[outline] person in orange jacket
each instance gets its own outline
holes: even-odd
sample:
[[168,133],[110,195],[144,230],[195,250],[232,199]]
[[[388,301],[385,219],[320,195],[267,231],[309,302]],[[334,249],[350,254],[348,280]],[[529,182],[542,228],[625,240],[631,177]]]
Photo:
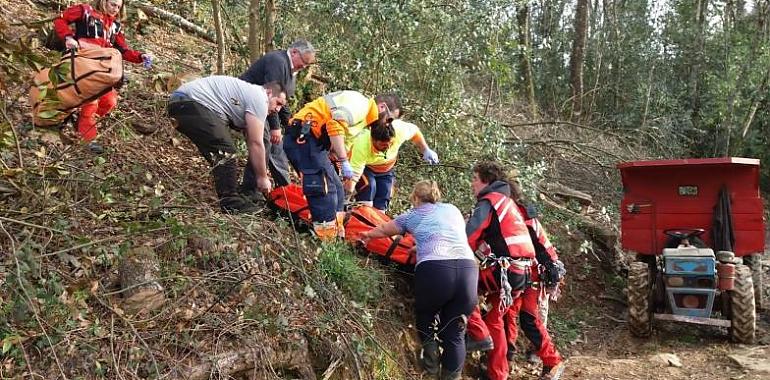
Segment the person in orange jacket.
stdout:
[[354,137],[367,128],[376,125],[393,122],[390,110],[393,106],[380,96],[371,99],[356,91],[345,90],[331,93],[313,100],[294,114],[287,129],[287,138],[283,138],[284,150],[290,162],[296,171],[301,174],[303,191],[310,209],[314,232],[321,240],[330,240],[338,236],[345,236],[343,226],[345,193],[342,181],[330,159],[330,155],[340,165],[342,178],[349,179],[354,175],[347,153]]
[[[123,59],[133,63],[144,63],[145,68],[150,68],[152,64],[152,56],[129,48],[125,40],[120,20],[125,13],[123,0],[96,0],[91,4],[79,4],[71,6],[62,12],[53,22],[56,35],[63,40],[67,49],[114,48],[121,52]],[[102,117],[109,113],[117,104],[117,92],[113,89],[95,101],[81,105],[77,123],[77,130],[83,140],[89,143],[88,146],[91,151],[98,154],[103,152],[102,146],[93,141],[97,135],[96,122],[96,115]],[[74,30],[70,25],[74,24]]]

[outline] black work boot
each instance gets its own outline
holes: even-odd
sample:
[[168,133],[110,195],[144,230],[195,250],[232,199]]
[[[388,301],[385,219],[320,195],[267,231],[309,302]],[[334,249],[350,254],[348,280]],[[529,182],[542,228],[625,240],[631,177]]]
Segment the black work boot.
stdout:
[[441,374],[439,378],[441,380],[458,380],[461,378],[462,370],[462,366],[461,368],[456,370],[457,371],[449,371],[445,370],[442,368]]
[[87,145],[87,149],[94,154],[99,155],[104,153],[104,149],[102,145],[96,142],[91,141]]
[[240,190],[240,195],[245,198],[256,204],[263,204],[267,201],[263,193],[254,189],[246,190],[242,188]]
[[543,366],[543,368],[539,380],[559,380],[565,369],[565,362],[561,361],[556,365],[552,367],[547,366]]
[[527,350],[525,354],[526,361],[531,364],[536,364],[540,362],[541,361],[539,357],[535,348],[531,346],[527,349]]
[[425,341],[422,348],[421,357],[422,364],[425,371],[432,375],[438,374],[440,361],[439,348],[437,341],[433,339]]
[[472,339],[469,335],[466,335],[465,341],[466,345],[466,352],[483,351],[489,351],[493,349],[494,345],[491,336],[488,336],[481,340],[476,340]]
[[259,211],[261,209],[251,201],[245,198],[238,193],[237,176],[237,168],[233,159],[229,159],[218,163],[212,168],[212,174],[214,178],[214,183],[216,192],[220,200],[220,206],[222,210],[227,213],[234,214]]
[[233,196],[222,198],[219,201],[222,211],[229,214],[233,214],[250,213],[257,212],[262,209],[249,200],[239,195],[237,196]]

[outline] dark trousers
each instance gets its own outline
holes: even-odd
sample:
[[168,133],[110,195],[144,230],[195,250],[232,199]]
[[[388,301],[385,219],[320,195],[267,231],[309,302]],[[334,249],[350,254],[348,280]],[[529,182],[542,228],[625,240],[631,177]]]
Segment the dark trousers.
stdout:
[[296,141],[296,134],[288,133],[283,140],[283,148],[289,160],[297,172],[302,174],[302,180],[303,192],[307,200],[313,222],[329,222],[336,220],[336,213],[344,210],[344,190],[341,180],[329,158],[328,148],[311,133],[307,135],[305,141],[301,144]]
[[392,190],[395,179],[395,175],[392,169],[384,173],[377,173],[365,167],[361,180],[358,182],[356,190],[356,201],[372,201],[375,208],[382,210],[387,210],[392,194]]
[[167,109],[169,116],[176,120],[178,125],[177,130],[191,140],[211,166],[215,185],[215,189],[220,200],[226,197],[238,196],[237,185],[238,169],[233,155],[236,151],[229,129],[229,122],[221,118],[215,113],[199,103],[187,97],[175,94],[170,101]]
[[[283,143],[272,144],[270,140],[270,131],[265,127],[263,142],[267,152],[266,159],[267,167],[272,177],[276,187],[286,186],[290,183],[289,166],[289,161],[283,149]],[[251,192],[256,191],[256,175],[253,168],[251,160],[249,159],[245,168],[241,188],[241,192]]]
[[[436,260],[422,262],[415,268],[415,292],[416,326],[420,338],[423,344],[437,335],[444,350],[441,359],[444,372],[453,372],[462,369],[466,353],[465,348],[465,318],[472,312],[478,301],[477,294],[478,266],[475,260]],[[439,320],[437,332],[433,330],[433,325],[437,315]]]

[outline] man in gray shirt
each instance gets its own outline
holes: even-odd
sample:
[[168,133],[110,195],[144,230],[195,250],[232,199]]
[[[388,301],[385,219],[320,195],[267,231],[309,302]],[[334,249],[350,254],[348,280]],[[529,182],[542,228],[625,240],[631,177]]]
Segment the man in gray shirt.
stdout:
[[263,136],[267,115],[278,112],[286,103],[286,89],[278,82],[271,82],[261,86],[248,83],[237,78],[226,76],[209,76],[185,84],[172,93],[168,107],[168,115],[176,121],[178,131],[189,138],[212,167],[212,173],[221,209],[225,212],[232,213],[252,212],[258,210],[256,204],[238,194],[238,170],[234,157],[236,151],[229,128],[243,132],[246,138],[249,160],[256,175],[256,189],[261,192],[269,192],[272,186],[267,172],[265,155],[266,151]]

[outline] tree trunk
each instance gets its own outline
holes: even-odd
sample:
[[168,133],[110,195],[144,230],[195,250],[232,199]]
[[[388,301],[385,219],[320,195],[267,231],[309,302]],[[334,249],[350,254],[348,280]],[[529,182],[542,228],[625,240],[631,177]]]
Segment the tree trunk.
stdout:
[[264,52],[268,52],[275,49],[274,41],[275,33],[275,23],[277,10],[276,7],[275,0],[265,0],[265,14],[263,34],[264,37],[263,42]]
[[570,62],[570,79],[572,90],[572,112],[573,118],[579,118],[582,111],[583,79],[583,71],[585,56],[585,50],[587,38],[587,27],[589,7],[589,0],[578,0],[577,2],[574,26],[575,33]]
[[534,82],[531,63],[531,42],[530,37],[529,4],[526,2],[518,5],[517,19],[519,35],[520,68],[521,72],[520,76],[522,80],[520,85],[523,90],[523,94],[527,99],[530,111],[530,117],[535,119],[537,112],[537,108],[535,98]]
[[153,16],[168,22],[181,28],[186,31],[194,34],[210,42],[215,42],[214,38],[209,31],[191,22],[180,16],[156,7],[152,5],[143,3],[137,3],[136,6],[146,13],[148,16],[153,17]]
[[220,75],[224,74],[224,59],[225,49],[224,32],[222,24],[221,8],[221,4],[220,0],[212,0],[212,14],[216,33],[217,55],[216,73]]
[[[253,370],[270,369],[282,371],[290,371],[296,373],[300,378],[311,380],[317,378],[312,368],[307,342],[304,338],[300,338],[298,343],[289,347],[274,347],[269,344],[256,347],[248,347],[222,353],[211,356],[196,365],[185,368],[180,375],[170,378],[189,380],[202,380],[221,377],[225,378],[246,371]],[[259,378],[266,378],[264,372]]]
[[620,49],[616,46],[618,39],[619,32],[618,28],[616,6],[615,2],[610,0],[604,0],[602,5],[605,29],[604,43],[610,53],[608,59],[607,85],[608,89],[607,93],[609,97],[607,103],[616,109],[620,108],[618,92],[615,85],[619,83],[619,73],[622,66],[620,61],[616,58]]
[[707,5],[707,1],[703,0],[696,0],[695,4],[694,23],[695,27],[694,36],[694,44],[690,56],[691,71],[690,72],[690,98],[691,120],[694,127],[700,127],[700,72],[701,68],[700,63],[703,58],[703,51],[705,42],[704,33],[705,16]]
[[123,290],[122,294],[124,299],[123,308],[130,313],[135,314],[144,311],[150,311],[158,309],[165,303],[164,290],[163,286],[158,282],[159,272],[159,264],[152,249],[145,247],[139,247],[129,252],[120,264],[119,269],[120,286]]
[[249,26],[248,43],[250,54],[250,62],[256,61],[263,53],[262,47],[260,43],[259,13],[260,7],[260,0],[250,0],[249,13]]

